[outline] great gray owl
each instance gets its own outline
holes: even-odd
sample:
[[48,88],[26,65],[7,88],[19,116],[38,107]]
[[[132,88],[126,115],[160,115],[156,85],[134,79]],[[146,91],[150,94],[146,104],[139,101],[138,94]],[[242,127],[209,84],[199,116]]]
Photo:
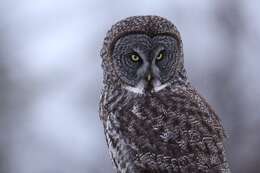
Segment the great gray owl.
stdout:
[[171,22],[164,18],[157,16],[134,16],[122,20],[113,25],[106,35],[101,53],[104,74],[102,95],[100,105],[100,117],[103,122],[106,139],[114,165],[118,173],[218,173],[229,172],[229,167],[226,158],[223,143],[225,136],[224,131],[219,119],[216,114],[205,100],[198,93],[191,85],[187,78],[184,66],[183,46],[180,34],[175,26]]

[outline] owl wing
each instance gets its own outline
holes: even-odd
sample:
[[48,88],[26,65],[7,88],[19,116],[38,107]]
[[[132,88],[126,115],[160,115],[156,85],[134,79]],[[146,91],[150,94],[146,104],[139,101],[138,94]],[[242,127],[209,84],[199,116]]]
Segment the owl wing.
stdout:
[[112,96],[108,97],[108,92],[105,90],[103,90],[101,96],[99,107],[99,116],[100,118],[103,123],[106,142],[109,149],[110,156],[112,160],[113,164],[114,167],[117,172],[117,173],[126,172],[133,172],[133,173],[137,172],[137,171],[133,164],[128,164],[133,162],[129,161],[131,160],[131,152],[129,148],[124,140],[124,136],[121,133],[121,128],[118,122],[118,111],[115,111],[115,108],[118,108],[117,104],[113,104],[116,102],[120,102],[122,98],[116,94]]
[[[148,153],[143,162],[143,165],[149,165],[144,170],[152,172],[158,172],[162,171],[169,172],[180,172],[203,173],[226,173],[230,172],[225,153],[223,142],[225,138],[224,130],[220,120],[216,113],[201,95],[196,90],[189,86],[190,87],[177,87],[170,91],[165,90],[157,94],[158,95],[151,99],[150,106],[142,107],[148,110],[152,113],[149,115],[165,115],[166,121],[160,119],[155,124],[161,124],[163,130],[159,130],[160,133],[159,138],[153,130],[147,130],[146,136],[154,141],[152,146],[144,147],[144,150],[154,151],[155,155]],[[157,108],[153,110],[151,107]],[[154,125],[151,123],[150,127]]]
[[186,90],[182,90],[178,91],[184,95],[185,103],[186,103],[183,108],[183,114],[186,114],[185,118],[188,118],[188,123],[190,127],[187,135],[189,140],[190,149],[193,150],[191,153],[195,153],[196,156],[198,169],[202,172],[229,172],[229,166],[227,162],[223,142],[226,136],[223,127],[219,118],[216,113],[203,97],[193,88],[191,87]]

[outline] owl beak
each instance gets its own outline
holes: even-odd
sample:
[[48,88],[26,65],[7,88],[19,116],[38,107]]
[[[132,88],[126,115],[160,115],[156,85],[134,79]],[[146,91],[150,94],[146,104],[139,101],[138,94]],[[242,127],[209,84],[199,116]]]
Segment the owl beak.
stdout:
[[149,83],[152,79],[152,77],[150,73],[147,75],[147,80]]

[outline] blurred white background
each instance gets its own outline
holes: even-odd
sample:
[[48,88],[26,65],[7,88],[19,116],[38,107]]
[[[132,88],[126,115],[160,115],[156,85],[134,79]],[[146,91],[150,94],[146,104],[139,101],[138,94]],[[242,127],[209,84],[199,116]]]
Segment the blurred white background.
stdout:
[[99,54],[105,34],[112,24],[119,20],[128,16],[153,14],[166,17],[176,24],[183,37],[186,67],[190,80],[209,101],[220,115],[229,137],[227,141],[227,151],[232,171],[238,173],[253,173],[260,172],[260,138],[259,134],[260,126],[260,83],[259,79],[260,67],[260,48],[260,1],[254,0],[204,0],[198,1],[184,0],[145,0],[141,1],[137,0],[126,1],[114,0],[109,1],[105,0],[0,0],[0,168],[0,173],[112,173],[113,169],[108,153],[103,133],[103,128],[98,116],[98,108],[102,79],[101,59]]

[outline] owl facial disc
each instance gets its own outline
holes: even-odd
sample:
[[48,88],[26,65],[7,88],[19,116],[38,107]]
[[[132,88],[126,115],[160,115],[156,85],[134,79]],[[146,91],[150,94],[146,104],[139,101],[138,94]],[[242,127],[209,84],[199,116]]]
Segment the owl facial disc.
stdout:
[[113,65],[118,76],[118,77],[122,82],[124,87],[129,91],[141,94],[146,93],[150,93],[157,92],[165,88],[170,82],[173,78],[177,67],[177,63],[178,55],[177,57],[178,49],[177,40],[173,36],[165,35],[160,35],[152,37],[145,34],[130,34],[123,37],[119,38],[115,44],[113,51],[112,57]]

